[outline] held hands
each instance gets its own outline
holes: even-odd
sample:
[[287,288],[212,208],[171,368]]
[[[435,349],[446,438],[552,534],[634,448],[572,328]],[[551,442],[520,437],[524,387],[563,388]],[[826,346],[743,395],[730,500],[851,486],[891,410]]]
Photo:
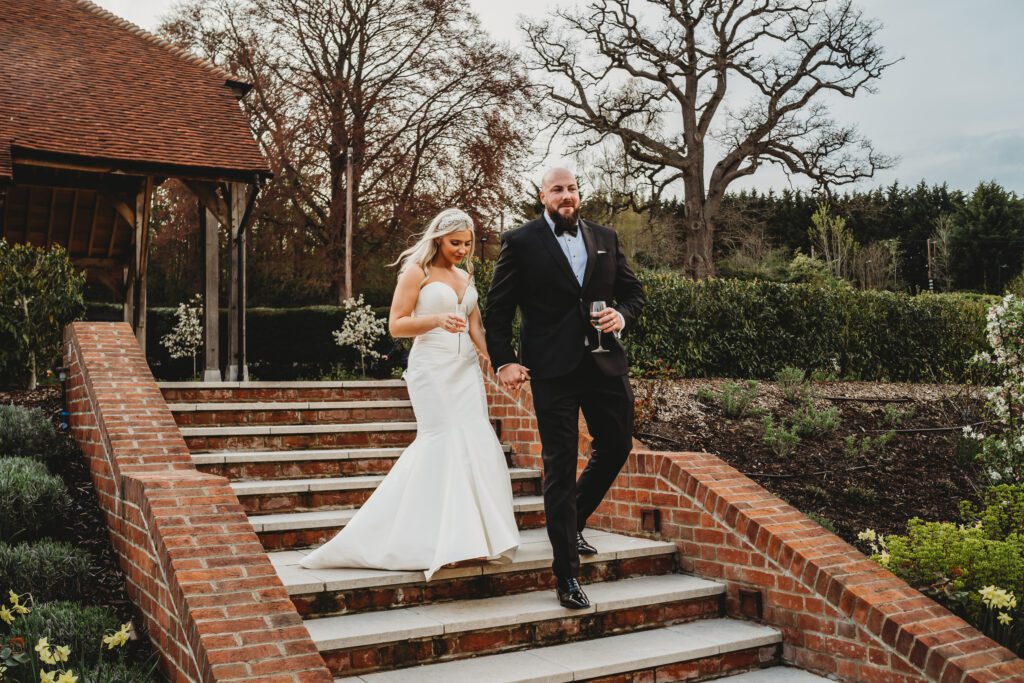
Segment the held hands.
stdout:
[[437,314],[434,316],[435,322],[435,327],[440,328],[450,333],[458,333],[465,332],[467,327],[466,320],[454,313],[448,313],[444,314]]
[[597,319],[599,324],[596,326],[604,333],[617,333],[623,329],[622,320],[619,313],[614,308],[606,307],[597,314],[591,317]]
[[511,363],[502,367],[498,373],[498,379],[504,389],[517,394],[523,382],[529,380],[529,369],[517,363]]

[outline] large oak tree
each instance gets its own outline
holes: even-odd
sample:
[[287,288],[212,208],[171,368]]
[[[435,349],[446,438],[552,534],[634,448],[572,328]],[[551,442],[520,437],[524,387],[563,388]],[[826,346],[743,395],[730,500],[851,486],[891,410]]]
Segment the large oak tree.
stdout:
[[881,154],[851,126],[836,124],[825,105],[827,94],[854,97],[871,89],[889,65],[875,39],[880,25],[866,18],[849,0],[595,0],[581,11],[559,10],[549,19],[525,22],[532,69],[545,80],[548,111],[561,130],[570,136],[572,152],[615,140],[634,163],[634,176],[647,182],[650,196],[657,200],[668,186],[681,182],[684,202],[685,270],[694,277],[712,276],[715,221],[729,184],[773,163],[789,174],[804,175],[825,188],[871,177],[877,170],[891,166],[894,160]]

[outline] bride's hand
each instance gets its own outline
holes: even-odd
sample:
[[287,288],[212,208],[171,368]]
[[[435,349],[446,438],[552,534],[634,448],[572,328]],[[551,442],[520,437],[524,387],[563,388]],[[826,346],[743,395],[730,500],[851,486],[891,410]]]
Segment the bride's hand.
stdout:
[[466,321],[454,313],[449,313],[445,314],[435,314],[435,327],[438,327],[450,333],[457,333],[464,332],[466,328]]

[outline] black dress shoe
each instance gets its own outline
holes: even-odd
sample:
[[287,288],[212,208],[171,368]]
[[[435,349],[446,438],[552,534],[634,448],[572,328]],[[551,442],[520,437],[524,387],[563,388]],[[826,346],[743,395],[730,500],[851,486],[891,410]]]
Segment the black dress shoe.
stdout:
[[585,540],[581,532],[577,532],[577,538],[576,542],[577,550],[579,555],[593,555],[598,553],[597,549]]
[[584,609],[589,608],[590,603],[579,582],[576,578],[571,578],[567,579],[557,579],[556,584],[556,593],[559,601],[562,606],[570,609]]

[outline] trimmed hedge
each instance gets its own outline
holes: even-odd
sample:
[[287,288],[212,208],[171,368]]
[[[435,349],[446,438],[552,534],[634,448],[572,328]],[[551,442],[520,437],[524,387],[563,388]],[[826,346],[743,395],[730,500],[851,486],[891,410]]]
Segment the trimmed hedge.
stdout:
[[44,539],[33,543],[20,543],[14,546],[0,542],[0,585],[19,594],[30,593],[36,602],[46,602],[57,600],[74,599],[81,595],[90,578],[90,553],[67,543]]
[[985,348],[985,315],[994,298],[925,294],[915,296],[899,293],[855,290],[847,287],[823,288],[811,285],[717,279],[695,282],[671,271],[640,272],[649,300],[639,326],[627,336],[627,350],[637,372],[662,372],[691,377],[719,376],[768,379],[785,366],[829,372],[848,379],[895,381],[961,381],[967,376],[969,358]]
[[50,474],[44,463],[28,458],[0,458],[0,541],[29,540],[45,537],[60,530],[67,511],[70,507],[70,500],[65,484],[60,477]]
[[[250,372],[257,380],[319,379],[339,368],[354,370],[359,366],[358,352],[336,345],[331,333],[340,328],[345,316],[344,308],[331,306],[310,306],[284,309],[253,308],[247,309],[247,353]],[[154,376],[168,381],[186,379],[192,374],[192,359],[171,359],[159,340],[171,331],[176,322],[173,308],[149,308],[147,318],[147,357]],[[389,359],[367,363],[368,374],[375,377],[390,377],[393,368],[401,365],[403,355],[394,340],[386,336],[377,344],[377,349]],[[85,319],[92,321],[121,321],[121,306],[113,304],[89,304]],[[227,341],[227,311],[221,309],[219,326],[222,368],[226,365]],[[389,307],[374,308],[378,317],[388,317]],[[197,367],[202,373],[202,353],[201,349]]]
[[[997,298],[974,295],[946,294],[907,294],[810,285],[712,278],[698,283],[670,270],[639,271],[649,301],[637,328],[626,334],[627,351],[636,373],[692,377],[770,378],[786,365],[851,379],[897,381],[960,381],[966,378],[968,359],[987,346],[984,336],[986,310]],[[359,363],[355,352],[335,346],[330,332],[339,328],[344,316],[343,308],[322,306],[290,309],[250,309],[248,313],[250,370],[259,379],[318,379],[338,367],[353,368]],[[150,364],[159,378],[180,379],[191,374],[191,360],[170,360],[158,340],[174,325],[173,309],[150,309],[148,348]],[[384,339],[378,348],[390,358],[372,365],[371,375],[388,378],[405,356],[394,340]],[[492,264],[478,264],[476,281],[484,311]],[[106,307],[107,319],[120,319],[120,308]],[[90,306],[88,319],[100,319],[101,307]],[[222,314],[221,331],[226,331],[226,317]],[[386,317],[388,308],[382,307],[376,313]]]
[[66,439],[58,433],[44,412],[38,408],[31,408],[10,404],[12,405],[0,405],[0,457],[27,457],[49,463],[54,461],[68,450]]

